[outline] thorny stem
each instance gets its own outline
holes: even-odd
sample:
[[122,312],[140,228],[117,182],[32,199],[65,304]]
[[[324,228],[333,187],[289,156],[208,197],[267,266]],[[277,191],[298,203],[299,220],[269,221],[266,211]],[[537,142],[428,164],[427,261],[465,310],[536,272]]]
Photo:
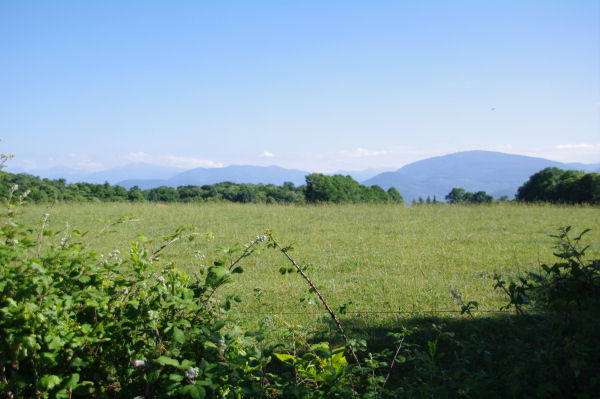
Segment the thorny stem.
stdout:
[[396,360],[402,348],[403,342],[405,338],[404,336],[403,336],[399,343],[397,350],[392,360],[388,373],[382,386],[382,388],[385,387],[386,384],[391,375],[392,370],[394,366]]
[[95,240],[107,230],[119,224],[121,224],[127,222],[131,222],[139,220],[127,217],[123,217],[114,222],[109,224],[105,224],[102,229],[83,246],[82,251],[86,250]]
[[313,291],[316,293],[339,330],[341,336],[344,341],[347,345],[349,351],[358,366],[361,367],[361,364],[352,346],[353,345],[348,344],[348,339],[341,324],[339,320],[329,306],[323,296],[308,276],[300,267],[293,258],[289,255],[288,251],[281,247],[279,243],[271,236],[270,238],[273,243],[288,259],[293,265],[296,269],[299,274],[307,281]]
[[42,245],[43,235],[44,230],[47,225],[48,217],[49,219],[49,215],[50,214],[46,213],[42,221],[38,238],[38,244],[36,253],[36,257],[39,258],[40,256],[41,249]]
[[8,219],[10,218],[11,214],[11,206],[12,200],[14,193],[18,188],[18,185],[14,184],[9,190],[8,197],[6,200],[7,205],[6,216],[7,214],[7,219],[6,223],[8,223]]
[[150,259],[154,259],[160,252],[177,241],[181,239],[189,238],[190,237],[199,235],[204,234],[208,235],[210,233],[202,233],[194,232],[188,234],[177,236],[166,242],[159,248],[150,255]]

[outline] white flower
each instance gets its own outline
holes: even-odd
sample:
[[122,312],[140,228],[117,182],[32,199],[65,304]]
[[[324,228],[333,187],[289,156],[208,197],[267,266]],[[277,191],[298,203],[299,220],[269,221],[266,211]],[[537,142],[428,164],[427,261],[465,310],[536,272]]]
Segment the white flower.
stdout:
[[157,280],[164,285],[165,283],[165,278],[163,276],[159,276],[158,275]]
[[194,383],[199,374],[199,368],[197,367],[189,367],[185,372],[185,376],[190,380]]

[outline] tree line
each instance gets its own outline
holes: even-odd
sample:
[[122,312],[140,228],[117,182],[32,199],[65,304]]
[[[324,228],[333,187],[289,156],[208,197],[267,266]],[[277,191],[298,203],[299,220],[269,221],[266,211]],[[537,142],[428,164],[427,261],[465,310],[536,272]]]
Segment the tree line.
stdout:
[[[135,185],[128,190],[118,185],[83,183],[67,183],[65,179],[53,179],[41,178],[27,174],[14,174],[0,171],[0,196],[6,196],[10,187],[16,184],[20,187],[20,192],[29,191],[28,201],[37,203],[57,201],[82,202],[144,201],[163,202],[216,202],[300,204],[313,203],[404,203],[403,198],[395,187],[385,190],[377,185],[365,186],[360,184],[350,176],[336,175],[331,176],[315,173],[306,176],[306,184],[297,187],[289,181],[280,186],[272,184],[242,184],[227,182],[201,186],[189,185],[174,187],[165,186],[144,190]],[[571,170],[564,170],[554,167],[550,167],[534,174],[518,190],[515,199],[522,202],[542,202],[576,204],[600,204],[600,174]],[[450,204],[484,204],[493,202],[495,198],[483,191],[469,192],[462,188],[454,188],[444,199]],[[429,197],[426,201],[420,198],[418,202],[413,200],[414,205],[440,202],[434,197],[432,201]],[[509,200],[505,195],[498,200]]]
[[306,185],[296,186],[289,181],[280,186],[272,184],[240,184],[229,182],[201,186],[189,185],[174,187],[165,186],[144,190],[135,185],[128,190],[118,185],[83,183],[67,183],[65,179],[55,179],[41,178],[27,174],[14,174],[0,171],[0,196],[7,196],[9,188],[16,184],[19,188],[18,193],[28,192],[27,201],[38,203],[57,201],[80,202],[150,201],[157,202],[217,202],[298,204],[327,202],[338,203],[403,203],[403,198],[395,188],[391,188],[387,191],[378,186],[365,186],[360,184],[351,177],[339,175],[329,176],[321,174],[311,174],[306,177]]

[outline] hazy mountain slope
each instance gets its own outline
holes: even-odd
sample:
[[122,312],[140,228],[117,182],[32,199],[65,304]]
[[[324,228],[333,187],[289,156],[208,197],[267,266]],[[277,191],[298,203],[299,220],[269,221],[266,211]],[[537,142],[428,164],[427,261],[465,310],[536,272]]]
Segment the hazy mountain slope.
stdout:
[[113,168],[83,176],[84,181],[90,183],[103,183],[107,181],[112,184],[114,184],[127,179],[168,179],[182,172],[185,169],[176,168],[144,163],[137,163]]
[[427,159],[415,162],[405,166],[394,172],[384,173],[362,182],[367,185],[377,184],[386,189],[393,186],[398,189],[407,202],[420,197],[435,196],[439,199],[443,199],[453,187],[462,187],[469,191],[477,191],[482,190],[495,195],[508,195],[511,199],[516,192],[517,188],[521,185],[533,174],[547,167],[558,167],[564,169],[579,169],[587,171],[593,170],[593,165],[575,164],[566,164],[546,159],[488,151],[465,151]]
[[287,181],[293,182],[297,186],[305,183],[305,176],[310,173],[292,169],[287,169],[276,166],[269,166],[267,167],[259,166],[233,165],[221,168],[197,168],[179,174],[168,180],[171,186],[189,185],[198,185],[213,184],[221,182],[228,181],[235,183],[273,184],[280,185]]
[[12,173],[26,173],[43,178],[56,179],[65,178],[68,183],[83,182],[98,184],[102,184],[107,181],[112,184],[117,184],[121,181],[135,179],[168,179],[185,170],[184,169],[157,165],[145,163],[137,163],[116,167],[93,173],[85,172],[75,169],[59,166],[43,170],[27,171],[6,169]]
[[349,175],[355,180],[360,182],[371,178],[379,174],[384,173],[390,171],[390,168],[371,168],[363,170],[355,171],[351,171],[339,170],[329,175],[337,175],[337,174],[345,176]]

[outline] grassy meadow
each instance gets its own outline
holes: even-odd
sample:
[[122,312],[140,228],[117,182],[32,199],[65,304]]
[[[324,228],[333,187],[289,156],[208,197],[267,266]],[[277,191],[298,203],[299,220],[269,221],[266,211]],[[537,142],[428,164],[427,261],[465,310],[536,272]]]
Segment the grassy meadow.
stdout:
[[[122,203],[88,204],[27,205],[21,219],[35,224],[48,212],[50,229],[63,231],[68,221],[70,227],[90,232],[87,239],[102,228],[99,218],[110,221],[125,215],[135,215],[140,221],[119,225],[114,232],[100,236],[95,247],[108,253],[115,249],[126,252],[129,243],[141,234],[149,238],[159,238],[173,232],[177,227],[195,225],[202,231],[214,233],[214,237],[176,243],[164,252],[163,259],[173,260],[177,268],[193,274],[215,259],[217,247],[248,243],[268,229],[282,245],[294,243],[294,251],[290,253],[299,263],[313,266],[308,272],[334,310],[346,303],[348,312],[341,320],[354,325],[364,323],[364,327],[383,327],[398,323],[398,318],[410,317],[416,312],[460,310],[450,293],[451,288],[460,293],[465,301],[476,300],[480,310],[498,310],[505,301],[500,292],[493,289],[493,274],[499,273],[506,277],[514,277],[543,263],[553,262],[551,234],[560,226],[572,225],[578,230],[592,228],[585,241],[592,244],[591,256],[600,256],[600,210],[593,207],[503,204],[488,206],[457,206],[435,205],[406,207],[394,205],[348,205],[290,206],[238,204],[188,204]],[[298,274],[280,275],[279,267],[291,266],[281,253],[267,248],[262,252],[241,261],[245,271],[223,291],[241,293],[245,299],[239,306],[243,323],[250,328],[268,315],[275,326],[295,326],[303,333],[325,328],[323,309],[311,299],[300,300],[308,295],[308,287]],[[205,261],[194,255],[198,250],[206,256]],[[358,314],[352,312],[391,312]]]

